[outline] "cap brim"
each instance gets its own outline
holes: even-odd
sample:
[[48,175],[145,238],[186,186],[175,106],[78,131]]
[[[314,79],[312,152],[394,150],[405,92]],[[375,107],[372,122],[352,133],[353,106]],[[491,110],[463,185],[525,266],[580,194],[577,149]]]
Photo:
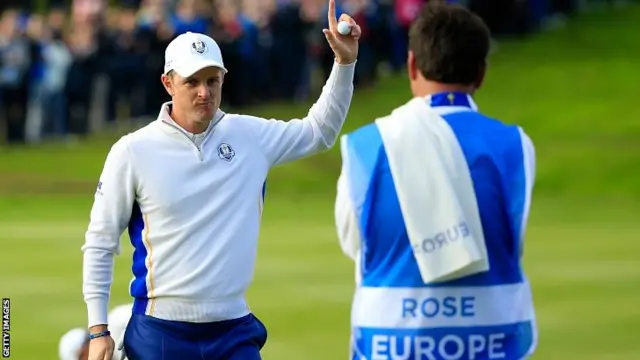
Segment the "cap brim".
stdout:
[[189,63],[182,66],[178,64],[170,69],[174,71],[182,77],[188,77],[205,68],[212,67],[222,69],[226,74],[228,71],[224,66],[218,62],[212,61],[208,61],[204,60],[206,61],[201,61]]

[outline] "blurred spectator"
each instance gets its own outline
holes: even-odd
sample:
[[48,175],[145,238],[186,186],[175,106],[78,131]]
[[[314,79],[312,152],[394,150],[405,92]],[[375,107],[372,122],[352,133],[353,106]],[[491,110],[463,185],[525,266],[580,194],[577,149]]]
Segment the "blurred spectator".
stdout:
[[25,131],[27,108],[29,98],[30,72],[31,61],[36,58],[34,46],[21,30],[19,26],[20,14],[15,10],[6,10],[0,18],[0,91],[2,95],[2,113],[6,126],[7,143],[25,143]]
[[89,22],[96,19],[106,10],[107,6],[107,0],[72,0],[72,16],[74,22]]
[[67,41],[72,58],[72,61],[68,70],[65,89],[65,94],[67,99],[68,115],[68,132],[73,135],[82,136],[87,135],[89,130],[89,121],[88,117],[90,112],[91,92],[95,76],[99,69],[98,42],[98,35],[96,27],[90,23],[76,22],[69,29],[67,36]]
[[225,66],[229,72],[225,77],[224,83],[225,89],[223,101],[234,106],[241,106],[246,104],[248,95],[251,91],[250,85],[246,83],[246,79],[250,79],[250,70],[247,69],[246,64],[252,61],[241,56],[241,41],[245,35],[238,8],[232,1],[226,0],[215,1],[214,16],[211,20],[210,34],[219,42],[224,58]]
[[45,72],[45,65],[43,57],[43,51],[45,44],[44,40],[45,32],[45,22],[43,17],[37,13],[29,17],[23,16],[24,33],[30,44],[31,48],[31,63],[29,67],[29,75],[27,109],[25,121],[25,139],[31,143],[39,141],[41,136],[43,113],[43,83]]
[[129,7],[119,8],[115,14],[116,20],[106,37],[110,47],[108,53],[108,60],[105,64],[105,70],[109,80],[107,107],[107,121],[115,123],[118,113],[118,106],[121,101],[127,104],[129,109],[129,117],[137,119],[146,115],[144,87],[147,73],[146,68],[146,60],[152,45],[152,40],[148,34],[148,30],[143,29],[137,25],[137,9]]
[[191,32],[206,33],[208,27],[207,18],[198,12],[200,7],[197,0],[179,0],[174,14],[170,16],[170,23],[173,29],[175,36],[186,32]]
[[307,83],[304,79],[309,76],[307,67],[309,59],[308,38],[310,30],[319,16],[318,6],[312,2],[303,0],[300,2],[278,3],[269,20],[272,39],[270,53],[272,78],[277,81],[277,87],[272,88],[273,96],[280,99],[295,99],[300,97],[301,92],[304,92],[303,85]]
[[[62,27],[61,25],[56,24],[50,28],[46,29],[42,38],[43,43],[42,54],[44,65],[44,74],[42,84],[43,116],[43,130],[45,134],[50,135],[67,136],[67,99],[65,95],[65,87],[68,71],[72,61],[71,52],[64,41]],[[57,14],[52,16],[56,18]]]

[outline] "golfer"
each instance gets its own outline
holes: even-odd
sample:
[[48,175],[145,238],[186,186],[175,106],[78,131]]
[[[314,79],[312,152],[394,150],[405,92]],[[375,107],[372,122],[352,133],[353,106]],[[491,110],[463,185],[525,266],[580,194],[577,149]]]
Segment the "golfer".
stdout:
[[536,350],[537,334],[531,289],[522,267],[521,257],[535,174],[535,156],[532,142],[520,126],[505,124],[480,113],[473,99],[485,76],[490,40],[489,31],[482,20],[461,6],[428,1],[412,26],[409,39],[408,72],[413,98],[384,117],[341,138],[343,166],[338,182],[335,215],[342,251],[356,262],[356,287],[351,314],[353,359],[502,359],[519,360],[530,356]]
[[251,311],[245,299],[245,293],[252,280],[267,173],[272,167],[320,152],[333,146],[345,120],[353,93],[353,78],[361,29],[348,15],[339,18],[352,24],[349,35],[338,34],[334,0],[330,0],[328,9],[329,27],[323,31],[335,57],[335,64],[319,98],[305,118],[283,121],[222,112],[219,107],[226,69],[218,46],[214,40],[204,34],[186,33],[175,38],[166,48],[164,72],[160,79],[173,101],[163,104],[156,122],[123,137],[113,145],[108,155],[98,184],[84,246],[83,289],[87,309],[90,334],[89,360],[110,360],[115,341],[110,337],[107,310],[113,275],[113,258],[120,250],[120,237],[126,227],[134,250],[130,292],[134,300],[131,317],[124,338],[124,351],[129,360],[181,359],[244,360],[260,359],[260,350],[268,339],[265,327]]

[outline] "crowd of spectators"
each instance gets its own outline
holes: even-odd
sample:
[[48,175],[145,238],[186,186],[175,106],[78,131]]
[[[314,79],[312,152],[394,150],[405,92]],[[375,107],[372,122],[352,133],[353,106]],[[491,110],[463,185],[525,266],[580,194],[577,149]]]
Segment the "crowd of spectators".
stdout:
[[[169,99],[159,80],[163,67],[164,48],[172,38],[187,31],[208,33],[219,43],[229,72],[225,80],[223,96],[224,106],[236,108],[267,101],[302,101],[314,94],[313,74],[327,75],[333,60],[321,30],[326,24],[326,0],[67,0],[45,0],[45,8],[36,8],[35,2],[2,0],[0,20],[0,132],[8,144],[35,143],[52,137],[66,139],[85,136],[92,131],[90,118],[98,116],[107,127],[121,118],[144,122],[156,117],[160,104]],[[406,57],[408,27],[424,0],[337,0],[338,11],[350,14],[363,28],[356,77],[356,87],[374,86],[381,68],[395,73],[402,70]],[[576,6],[572,0],[470,0],[460,1],[483,17],[496,35],[526,34],[536,30],[547,15],[559,13],[570,14]]]

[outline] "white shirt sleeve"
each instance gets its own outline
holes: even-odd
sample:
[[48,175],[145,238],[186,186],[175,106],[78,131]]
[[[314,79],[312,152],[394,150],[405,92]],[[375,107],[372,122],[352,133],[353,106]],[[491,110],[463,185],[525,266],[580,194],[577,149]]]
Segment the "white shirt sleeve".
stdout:
[[[523,149],[523,159],[525,174],[525,200],[521,226],[520,242],[523,244],[529,217],[533,189],[535,184],[536,170],[536,157],[535,148],[532,141],[528,135],[520,127],[520,133]],[[522,256],[524,245],[520,246]]]
[[136,192],[133,170],[127,144],[127,137],[123,137],[113,145],[106,159],[95,196],[90,216],[90,221],[82,249],[84,253],[83,260],[83,291],[88,313],[88,327],[103,324],[108,324],[107,312],[111,285],[113,277],[114,255],[120,253],[120,238],[126,227],[130,218]]
[[302,119],[294,119],[287,121],[246,116],[254,133],[257,137],[263,152],[271,166],[281,164],[315,154],[333,147],[345,121],[353,94],[354,63],[347,65],[342,65],[334,63],[332,71],[325,85],[319,98],[309,111],[307,116]]
[[358,222],[349,193],[348,182],[348,157],[346,153],[346,138],[343,137],[341,146],[343,162],[342,169],[337,182],[337,189],[335,205],[335,219],[338,237],[342,250],[347,256],[356,261],[360,250],[361,238]]

